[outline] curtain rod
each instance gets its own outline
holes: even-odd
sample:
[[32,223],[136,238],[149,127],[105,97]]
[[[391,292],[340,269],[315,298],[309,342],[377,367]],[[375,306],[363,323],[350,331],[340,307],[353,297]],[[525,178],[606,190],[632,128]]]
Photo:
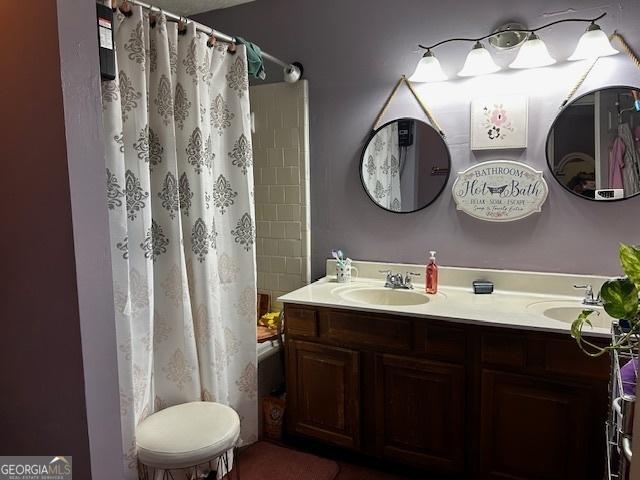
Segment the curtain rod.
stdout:
[[[136,5],[153,12],[163,13],[168,18],[175,21],[187,23],[193,23],[197,31],[213,36],[217,39],[230,43],[237,44],[238,42],[236,38],[228,35],[210,27],[183,16],[172,13],[158,7],[139,0],[125,0],[123,3]],[[262,51],[262,57],[284,68],[283,69],[284,80],[290,83],[295,83],[301,77],[303,70],[302,65],[298,62],[287,63],[272,55],[266,52]]]

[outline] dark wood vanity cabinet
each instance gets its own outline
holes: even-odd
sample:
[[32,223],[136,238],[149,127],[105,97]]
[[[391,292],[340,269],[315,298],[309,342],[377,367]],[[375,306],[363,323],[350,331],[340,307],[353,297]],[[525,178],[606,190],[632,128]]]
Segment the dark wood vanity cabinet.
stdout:
[[501,331],[473,326],[479,339],[479,366],[475,368],[479,389],[479,408],[471,411],[479,425],[476,440],[480,455],[474,466],[484,479],[527,480],[601,479],[604,471],[604,424],[607,414],[609,363],[608,357],[590,358],[580,351],[568,334],[544,334],[525,331]]
[[[595,478],[587,473],[589,442],[584,440],[589,438],[588,429],[593,420],[589,417],[593,414],[591,392],[585,387],[564,382],[547,381],[541,378],[483,369],[481,379],[480,437],[481,469],[485,478],[498,479],[570,479]],[[602,451],[596,444],[594,454]],[[604,415],[596,415],[601,420]]]
[[608,358],[591,359],[580,352],[568,334],[555,334],[471,325],[401,316],[286,304],[285,313],[287,396],[287,431],[289,435],[307,437],[381,459],[456,478],[506,479],[515,480],[602,479],[604,461],[603,428],[607,405]]
[[463,433],[465,380],[463,367],[459,365],[395,355],[380,354],[376,356],[375,387],[375,421],[377,438],[376,453],[382,457],[438,471],[461,472],[464,466],[464,438]]
[[360,417],[360,373],[358,352],[342,348],[296,340],[290,340],[287,347],[289,378],[295,388],[288,394],[290,424],[296,433],[327,441],[337,445],[354,448],[359,447]]

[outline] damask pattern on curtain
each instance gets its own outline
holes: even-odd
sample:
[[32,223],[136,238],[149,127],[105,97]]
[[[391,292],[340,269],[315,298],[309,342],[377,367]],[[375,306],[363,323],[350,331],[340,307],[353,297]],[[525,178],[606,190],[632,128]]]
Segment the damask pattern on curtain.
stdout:
[[242,45],[231,55],[223,44],[208,47],[206,37],[189,24],[185,33],[178,34],[177,27],[160,14],[150,23],[147,12],[136,6],[129,17],[117,13],[114,23],[118,78],[102,83],[103,116],[106,146],[107,205],[109,209],[118,345],[122,425],[127,478],[136,478],[135,426],[148,415],[171,405],[197,400],[215,401],[232,406],[241,416],[241,442],[248,445],[257,439],[257,397],[255,239],[251,137],[246,52]]
[[394,122],[379,130],[369,144],[365,152],[364,159],[363,179],[367,190],[377,203],[383,207],[395,211],[402,211],[399,165],[398,124]]

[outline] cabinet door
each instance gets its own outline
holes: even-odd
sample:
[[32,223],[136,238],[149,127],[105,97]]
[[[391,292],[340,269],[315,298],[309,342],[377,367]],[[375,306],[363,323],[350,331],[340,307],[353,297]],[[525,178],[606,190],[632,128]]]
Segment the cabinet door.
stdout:
[[360,385],[358,352],[346,349],[295,340],[287,342],[288,350],[288,427],[291,432],[330,442],[345,447],[356,448],[359,442]]
[[[481,403],[480,468],[485,479],[540,480],[602,478],[602,471],[597,469],[586,469],[587,465],[593,465],[589,457],[601,453],[591,445],[590,427],[594,416],[600,417],[602,412],[593,412],[591,408],[592,391],[587,387],[567,382],[555,382],[529,376],[487,370],[483,370],[481,376]],[[596,463],[603,464],[603,457]]]
[[378,355],[376,363],[376,402],[377,444],[378,454],[384,457],[416,466],[444,472],[460,472],[464,470],[464,367],[457,365],[390,355]]

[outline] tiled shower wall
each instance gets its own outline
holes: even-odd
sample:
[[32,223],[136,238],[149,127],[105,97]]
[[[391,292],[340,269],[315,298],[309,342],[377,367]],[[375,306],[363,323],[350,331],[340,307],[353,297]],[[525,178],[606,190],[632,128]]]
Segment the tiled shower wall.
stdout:
[[270,293],[272,309],[280,309],[281,305],[276,301],[277,297],[309,283],[310,275],[310,233],[309,183],[308,96],[308,82],[304,80],[294,84],[280,83],[258,85],[250,87],[250,99],[254,122],[253,145],[256,216],[257,280],[259,293]]

